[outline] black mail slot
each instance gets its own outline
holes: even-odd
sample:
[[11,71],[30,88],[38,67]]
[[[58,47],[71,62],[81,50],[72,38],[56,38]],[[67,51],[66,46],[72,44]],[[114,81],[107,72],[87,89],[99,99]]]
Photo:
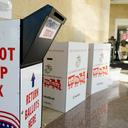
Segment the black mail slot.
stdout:
[[63,23],[64,24],[66,20],[66,18],[53,7],[49,5],[47,5],[42,8],[38,10],[32,14],[20,20],[21,33],[20,38],[21,42],[20,49],[20,61],[21,67],[24,67],[32,65],[38,63],[42,62],[42,60],[44,57],[50,46],[57,34]]

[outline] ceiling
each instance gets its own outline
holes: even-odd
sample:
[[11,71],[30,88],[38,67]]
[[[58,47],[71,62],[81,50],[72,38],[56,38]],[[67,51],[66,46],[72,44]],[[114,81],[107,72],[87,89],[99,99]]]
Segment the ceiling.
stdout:
[[128,0],[111,0],[111,4],[128,4]]

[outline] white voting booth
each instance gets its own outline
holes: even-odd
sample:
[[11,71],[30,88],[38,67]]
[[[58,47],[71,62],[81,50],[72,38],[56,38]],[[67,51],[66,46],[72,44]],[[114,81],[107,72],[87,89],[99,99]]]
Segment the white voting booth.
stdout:
[[42,65],[43,59],[51,44],[61,26],[65,22],[65,18],[55,9],[51,5],[47,5],[28,16],[23,19],[15,20],[1,20],[0,23],[0,128],[41,128],[42,126],[42,74],[43,70],[42,69]]
[[100,44],[89,44],[89,50],[88,67],[88,73],[87,90],[87,95],[90,95],[105,89],[108,87],[109,68],[110,60],[110,55],[111,45],[109,44],[104,44],[98,43]]
[[44,106],[63,112],[67,112],[68,111],[85,100],[86,95],[86,91],[87,75],[87,70],[88,50],[88,45],[84,43],[74,42],[67,42],[63,43],[53,43],[45,57],[44,62],[44,77],[43,88],[44,86],[43,93],[43,98]]

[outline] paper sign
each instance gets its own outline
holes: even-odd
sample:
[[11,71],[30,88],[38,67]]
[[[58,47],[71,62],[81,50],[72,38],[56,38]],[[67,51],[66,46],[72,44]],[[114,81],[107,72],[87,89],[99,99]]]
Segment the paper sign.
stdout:
[[60,23],[53,19],[49,17],[45,24],[43,29],[40,35],[39,36],[40,38],[53,39],[60,26]]
[[41,126],[41,122],[42,98],[42,68],[42,64],[38,64],[36,65],[21,69],[21,128],[40,128]]

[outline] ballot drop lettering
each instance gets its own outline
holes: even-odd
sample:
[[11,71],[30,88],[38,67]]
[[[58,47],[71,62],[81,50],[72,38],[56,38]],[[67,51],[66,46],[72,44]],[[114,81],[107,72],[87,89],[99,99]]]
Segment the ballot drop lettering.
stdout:
[[[2,62],[6,61],[11,62],[9,63],[13,62],[14,58],[15,48],[13,47],[4,48],[6,47],[0,47],[0,61],[4,61]],[[1,81],[3,79],[7,77],[9,70],[9,68],[8,67],[4,65],[0,65],[0,77]],[[4,86],[2,82],[2,81],[0,83],[0,96],[1,98],[4,97],[4,93],[3,90]]]

